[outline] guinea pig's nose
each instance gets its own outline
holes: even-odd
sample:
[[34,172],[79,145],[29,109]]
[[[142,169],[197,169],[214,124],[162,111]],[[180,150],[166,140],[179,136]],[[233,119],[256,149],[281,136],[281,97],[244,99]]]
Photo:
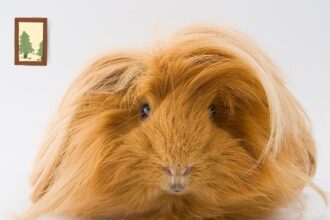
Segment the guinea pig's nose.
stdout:
[[163,167],[164,172],[168,175],[171,176],[185,176],[189,175],[190,171],[191,173],[192,167],[188,166],[185,167],[181,168],[181,169],[170,167]]
[[182,194],[182,193],[186,192],[186,188],[187,180],[186,176],[180,175],[172,175],[170,176],[169,177],[169,182],[168,188],[170,193],[177,194]]
[[182,168],[164,167],[163,168],[164,172],[167,174],[168,178],[168,186],[167,191],[168,189],[170,193],[178,195],[186,192],[187,184],[187,177],[191,171],[192,168],[188,166]]

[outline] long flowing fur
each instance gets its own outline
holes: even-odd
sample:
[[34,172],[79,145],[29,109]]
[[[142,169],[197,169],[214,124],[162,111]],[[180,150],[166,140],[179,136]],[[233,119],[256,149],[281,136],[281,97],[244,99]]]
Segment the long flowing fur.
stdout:
[[[100,58],[78,76],[64,97],[47,134],[36,160],[31,180],[33,188],[31,198],[33,205],[23,218],[32,219],[41,215],[56,215],[98,217],[111,217],[115,219],[223,219],[261,216],[294,201],[305,185],[314,186],[311,179],[315,171],[316,163],[315,146],[308,119],[301,107],[286,87],[276,67],[266,55],[245,36],[232,30],[217,27],[195,26],[181,31],[168,42],[158,45],[152,51],[131,51],[113,54]],[[162,190],[166,180],[162,167],[169,165],[180,166],[188,164],[193,167],[189,180],[189,191],[183,195],[171,195]],[[151,107],[151,116],[143,121],[139,118],[140,105],[147,102]],[[217,116],[215,121],[210,120],[208,107],[211,103],[217,105]]]

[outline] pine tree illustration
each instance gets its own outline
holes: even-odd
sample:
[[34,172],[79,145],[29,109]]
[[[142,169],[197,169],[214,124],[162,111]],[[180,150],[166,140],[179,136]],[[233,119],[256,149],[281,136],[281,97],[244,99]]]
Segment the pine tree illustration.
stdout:
[[43,42],[42,40],[39,44],[39,48],[36,55],[40,56],[40,59],[42,62],[43,58]]
[[24,31],[23,31],[20,37],[20,41],[19,48],[20,54],[23,54],[23,57],[26,58],[27,58],[28,54],[34,52],[34,49],[32,47],[32,43],[30,41],[30,36]]

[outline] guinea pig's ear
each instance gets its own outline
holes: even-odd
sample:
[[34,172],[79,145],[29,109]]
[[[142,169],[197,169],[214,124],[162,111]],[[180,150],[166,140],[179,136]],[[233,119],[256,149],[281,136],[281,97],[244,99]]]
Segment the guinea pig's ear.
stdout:
[[108,96],[119,96],[134,87],[134,83],[137,78],[145,69],[142,59],[143,55],[138,53],[127,53],[121,54],[109,55],[101,58],[96,61],[81,74],[75,80],[65,95],[50,125],[48,132],[45,137],[40,150],[36,158],[32,174],[30,180],[33,187],[31,198],[33,202],[37,201],[48,192],[54,182],[60,166],[66,155],[67,148],[70,138],[71,128],[75,121],[82,107],[82,100],[86,100],[90,96],[101,94]]

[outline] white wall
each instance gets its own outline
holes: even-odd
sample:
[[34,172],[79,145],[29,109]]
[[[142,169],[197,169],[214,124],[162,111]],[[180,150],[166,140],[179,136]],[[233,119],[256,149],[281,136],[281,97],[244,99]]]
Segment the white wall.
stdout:
[[[22,1],[16,0],[0,0],[0,179],[0,219],[6,219],[8,213],[21,210],[27,206],[28,188],[27,179],[31,164],[45,127],[59,100],[72,79],[88,64],[91,58],[116,48],[143,47],[165,33],[169,33],[185,25],[205,22],[233,26],[247,33],[258,42],[284,71],[290,88],[302,103],[311,118],[319,150],[319,167],[315,179],[324,187],[330,187],[330,143],[329,139],[330,123],[330,68],[329,64],[330,38],[330,1],[279,0],[269,1],[259,0],[203,1],[179,1],[175,0],[157,1],[153,0],[131,1],[118,0],[114,1],[92,1],[82,0],[78,1],[60,0],[53,1],[37,0]],[[48,67],[14,66],[14,17],[48,17],[49,27]]]

